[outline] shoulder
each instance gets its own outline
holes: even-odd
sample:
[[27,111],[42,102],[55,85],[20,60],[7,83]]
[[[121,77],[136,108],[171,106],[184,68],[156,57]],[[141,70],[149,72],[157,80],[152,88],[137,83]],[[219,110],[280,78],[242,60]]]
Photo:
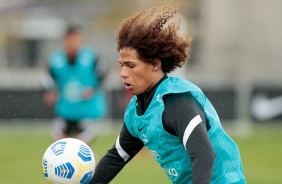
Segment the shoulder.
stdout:
[[49,60],[53,60],[58,58],[63,57],[64,52],[62,51],[64,50],[58,50],[52,53],[51,54],[49,58]]
[[[178,118],[178,119],[184,115],[186,117],[188,112],[193,118],[195,113],[196,114],[203,111],[203,108],[199,101],[189,92],[184,92],[186,93],[179,93],[169,94],[164,97],[164,101],[165,107],[164,112],[164,116],[168,116],[172,118]],[[172,115],[173,113],[173,117]]]
[[95,51],[89,47],[84,47],[80,49],[79,54],[79,58],[80,62],[82,62],[84,64],[88,64],[92,63],[92,64],[96,62],[97,58],[97,55]]
[[164,96],[164,102],[166,106],[167,107],[176,109],[185,107],[189,106],[193,106],[198,103],[194,96],[190,93],[192,92],[186,92],[182,93],[171,93]]
[[88,55],[93,57],[97,57],[97,54],[95,50],[89,47],[83,47],[80,49],[80,53],[84,55]]
[[50,55],[49,60],[49,62],[48,63],[50,67],[58,67],[62,65],[64,65],[65,61],[66,62],[65,60],[65,56],[63,51],[61,50],[59,50],[54,52]]
[[164,100],[165,108],[163,114],[163,125],[165,130],[170,133],[174,135],[180,135],[179,129],[184,130],[193,118],[200,114],[204,114],[204,111],[202,107],[195,97],[189,92],[184,92],[186,93],[174,93],[168,94],[164,96]]
[[169,77],[163,81],[158,89],[158,93],[168,94],[171,93],[178,93],[193,92],[201,92],[201,89],[197,86],[191,82],[187,80],[181,78],[173,77]]
[[198,86],[191,82],[185,79],[174,77],[168,77],[164,82],[162,85],[162,86],[159,91],[165,96],[166,95],[173,96],[177,96],[174,98],[183,98],[187,100],[185,101],[190,100],[197,101],[203,105],[204,105],[206,101],[206,97],[202,90]]

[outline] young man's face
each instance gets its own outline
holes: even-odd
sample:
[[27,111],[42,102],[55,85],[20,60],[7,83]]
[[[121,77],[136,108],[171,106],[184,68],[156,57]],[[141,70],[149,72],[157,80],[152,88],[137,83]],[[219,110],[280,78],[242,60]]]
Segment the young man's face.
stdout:
[[159,79],[157,77],[156,72],[158,72],[159,68],[155,69],[157,68],[153,65],[142,61],[138,59],[138,55],[136,51],[136,50],[129,48],[124,48],[120,50],[120,55],[119,62],[121,67],[120,74],[120,75],[127,90],[129,90],[131,94],[136,95],[149,91],[156,83]]

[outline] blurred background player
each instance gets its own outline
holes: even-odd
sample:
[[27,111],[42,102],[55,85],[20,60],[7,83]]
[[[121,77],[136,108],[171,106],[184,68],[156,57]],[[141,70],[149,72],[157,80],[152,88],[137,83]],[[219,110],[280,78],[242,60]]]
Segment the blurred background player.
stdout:
[[64,41],[63,39],[64,48],[55,52],[51,55],[48,64],[49,76],[49,82],[44,82],[44,87],[46,91],[43,97],[44,101],[47,105],[55,105],[55,113],[56,117],[53,122],[52,131],[52,137],[56,140],[68,137],[75,137],[89,144],[99,132],[99,128],[98,124],[93,122],[106,116],[107,112],[107,104],[105,95],[103,91],[100,87],[103,80],[107,72],[108,65],[104,61],[98,60],[98,56],[91,48],[83,46],[83,34],[82,34],[79,26],[69,26],[65,34]]

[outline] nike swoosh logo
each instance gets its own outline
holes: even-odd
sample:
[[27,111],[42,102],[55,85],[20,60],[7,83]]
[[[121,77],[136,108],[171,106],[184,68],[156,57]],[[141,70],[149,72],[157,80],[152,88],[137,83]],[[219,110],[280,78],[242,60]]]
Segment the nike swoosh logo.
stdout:
[[144,128],[144,124],[143,127],[139,128],[138,126],[138,130],[139,132]]
[[263,94],[258,94],[254,96],[251,105],[251,111],[253,116],[257,119],[262,121],[269,120],[276,117],[280,115],[282,115],[282,96],[278,96],[270,98]]

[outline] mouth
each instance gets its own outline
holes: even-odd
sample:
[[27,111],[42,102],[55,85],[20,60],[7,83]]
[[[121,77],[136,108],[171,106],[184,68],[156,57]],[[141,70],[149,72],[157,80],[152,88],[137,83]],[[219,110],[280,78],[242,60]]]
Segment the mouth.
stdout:
[[133,85],[129,83],[124,82],[125,88],[129,90],[131,90],[133,87]]

